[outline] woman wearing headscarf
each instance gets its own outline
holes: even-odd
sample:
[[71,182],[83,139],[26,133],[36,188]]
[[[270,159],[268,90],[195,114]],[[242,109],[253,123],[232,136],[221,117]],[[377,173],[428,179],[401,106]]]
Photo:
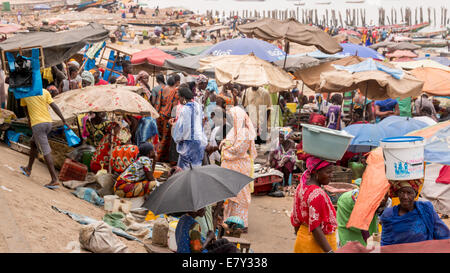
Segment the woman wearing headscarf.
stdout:
[[193,93],[185,86],[181,86],[179,90],[179,95],[181,103],[183,106],[173,129],[172,135],[175,142],[177,151],[179,155],[177,166],[183,169],[187,169],[191,166],[201,166],[207,141],[206,136],[203,130],[203,113],[202,106],[198,103],[194,101]]
[[82,86],[83,88],[87,86],[94,86],[95,82],[95,79],[91,72],[84,70],[81,75],[82,81]]
[[296,147],[295,142],[290,139],[292,129],[288,128],[277,128],[279,133],[279,140],[278,146],[274,151],[270,152],[269,157],[269,163],[271,167],[282,172],[284,176],[283,186],[287,186],[289,183],[289,179],[290,175],[293,171],[296,161]]
[[160,137],[160,142],[157,149],[157,161],[160,162],[162,161],[167,162],[169,161],[169,152],[171,140],[171,125],[172,111],[175,106],[178,105],[179,100],[178,93],[178,84],[180,80],[180,75],[172,75],[168,80],[168,85],[165,86],[157,99],[155,107],[158,112],[160,116],[157,120],[158,130]]
[[149,193],[157,183],[154,180],[153,174],[156,162],[155,159],[156,156],[153,145],[149,143],[144,143],[139,146],[139,153],[135,162],[128,166],[124,172],[118,177],[114,187],[114,194],[120,197],[130,198],[143,196]]
[[138,74],[136,78],[136,86],[142,87],[144,91],[144,95],[143,97],[148,101],[150,101],[151,97],[151,90],[149,84],[148,85],[149,79],[149,74],[145,71],[141,70]]
[[336,236],[335,232],[337,227],[336,212],[330,199],[321,186],[329,184],[332,173],[332,165],[327,161],[311,156],[306,161],[307,170],[303,174],[300,182],[295,193],[293,211],[291,215],[291,223],[294,227],[297,237],[294,249],[294,253],[314,253],[333,252],[337,247]]
[[[236,171],[251,177],[253,176],[253,162],[257,155],[256,146],[255,147],[256,132],[250,119],[246,113],[242,108],[235,106],[230,109],[229,113],[233,121],[233,127],[228,133],[225,139],[221,142],[220,147],[222,154],[221,158],[222,160],[221,167]],[[248,229],[248,211],[251,200],[251,195],[250,186],[245,186],[236,197],[229,198],[224,206],[224,220],[232,216],[239,216],[244,222],[244,230]]]
[[431,240],[450,239],[450,231],[446,224],[440,219],[431,202],[427,201],[415,201],[418,195],[419,188],[423,183],[423,179],[416,179],[414,180],[409,180],[395,181],[389,180],[390,186],[389,193],[391,197],[399,197],[400,205],[385,209],[380,218],[382,227],[381,242],[381,246],[387,245],[409,243]]
[[195,91],[195,96],[194,100],[199,104],[202,106],[206,103],[205,90],[208,85],[208,77],[207,77],[201,73],[197,78],[195,82],[196,86]]

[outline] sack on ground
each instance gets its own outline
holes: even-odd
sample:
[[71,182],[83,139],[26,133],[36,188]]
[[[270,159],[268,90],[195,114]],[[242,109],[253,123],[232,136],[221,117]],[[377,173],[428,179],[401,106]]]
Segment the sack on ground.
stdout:
[[127,246],[116,236],[112,232],[111,228],[107,224],[103,222],[100,222],[92,224],[86,226],[82,226],[79,235],[79,240],[82,247],[92,252],[97,253],[129,253]]
[[98,193],[100,196],[113,195],[114,193],[113,189],[114,187],[115,180],[113,175],[111,174],[101,174],[96,176],[97,180],[97,181],[101,188],[101,189],[98,190]]
[[153,245],[163,246],[163,247],[167,246],[168,240],[168,234],[169,226],[166,220],[164,219],[157,219],[155,222],[153,227],[152,242]]

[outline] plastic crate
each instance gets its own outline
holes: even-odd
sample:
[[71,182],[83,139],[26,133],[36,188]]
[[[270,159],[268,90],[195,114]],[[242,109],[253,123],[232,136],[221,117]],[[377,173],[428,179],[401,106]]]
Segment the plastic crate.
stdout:
[[255,178],[254,183],[254,194],[257,195],[263,194],[267,193],[271,191],[273,186],[273,183],[281,183],[283,179],[283,178],[280,177],[276,175],[268,175],[270,176],[266,176]]

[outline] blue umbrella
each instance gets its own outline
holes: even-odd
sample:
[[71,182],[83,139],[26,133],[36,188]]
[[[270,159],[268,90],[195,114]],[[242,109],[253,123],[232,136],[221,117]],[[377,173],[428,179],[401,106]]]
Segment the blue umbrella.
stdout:
[[449,140],[450,132],[450,125],[436,132],[431,138],[429,138],[425,146],[424,157],[426,162],[430,162],[437,163],[445,165],[450,165],[450,138]]
[[278,60],[280,56],[284,57],[286,53],[280,49],[276,46],[267,42],[258,39],[246,38],[235,38],[237,39],[232,39],[221,42],[202,52],[202,55],[211,55],[215,56],[224,55],[247,55],[253,52],[257,57],[270,62],[274,62]]
[[363,46],[350,43],[342,43],[340,44],[343,49],[341,53],[348,56],[352,55],[356,55],[365,58],[370,58],[384,60],[385,58],[384,56],[379,53],[375,50],[368,47]]
[[392,137],[403,136],[413,131],[421,129],[429,126],[428,124],[422,121],[415,119],[407,117],[395,116],[391,116],[384,119],[377,124],[383,131],[386,137]]
[[34,6],[33,9],[36,10],[49,10],[52,8],[48,5],[44,4],[38,4]]
[[384,131],[380,127],[375,124],[355,124],[345,127],[343,130],[354,136],[349,146],[348,151],[356,153],[363,152],[369,152],[373,148],[379,146],[380,140],[385,137]]

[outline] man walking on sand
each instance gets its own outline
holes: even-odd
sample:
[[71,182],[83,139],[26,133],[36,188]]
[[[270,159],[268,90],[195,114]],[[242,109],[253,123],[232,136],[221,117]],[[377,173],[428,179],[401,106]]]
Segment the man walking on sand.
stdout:
[[23,98],[19,101],[21,106],[27,106],[25,111],[32,131],[32,135],[30,143],[31,148],[29,158],[28,166],[26,167],[21,166],[20,168],[23,174],[28,177],[31,175],[32,167],[38,153],[38,146],[43,155],[51,177],[51,182],[44,186],[50,189],[54,189],[58,188],[59,184],[54,165],[50,146],[48,140],[48,135],[52,129],[52,118],[51,118],[48,106],[48,104],[61,119],[66,126],[67,124],[58,106],[54,102],[49,92],[45,89],[43,89],[43,94],[39,96],[35,96]]

